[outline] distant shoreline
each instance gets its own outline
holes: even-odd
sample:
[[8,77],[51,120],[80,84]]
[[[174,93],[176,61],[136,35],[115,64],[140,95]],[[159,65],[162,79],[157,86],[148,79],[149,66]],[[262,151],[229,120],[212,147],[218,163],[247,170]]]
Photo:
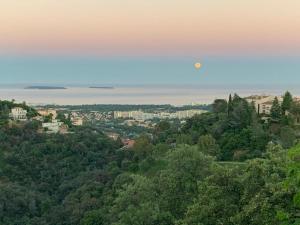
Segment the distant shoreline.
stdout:
[[91,86],[88,88],[93,89],[114,89],[114,87],[110,86]]
[[[280,88],[271,87],[271,88],[257,86],[253,87],[244,87],[242,86],[234,88],[228,87],[222,88],[206,86],[207,87],[183,86],[144,86],[130,87],[107,85],[87,85],[84,87],[75,87],[56,84],[28,84],[17,87],[7,88],[0,88],[0,93],[1,99],[14,99],[19,102],[25,101],[32,104],[46,104],[69,105],[80,105],[84,104],[88,105],[101,104],[132,104],[136,105],[143,104],[169,104],[179,106],[177,105],[198,104],[211,104],[216,98],[227,99],[230,93],[237,93],[242,97],[246,97],[252,95],[259,95],[263,94],[279,96],[287,90],[288,90],[295,96],[300,96],[300,92],[299,88],[284,87]],[[91,86],[98,87],[116,87],[113,89],[90,89]],[[34,88],[38,87],[42,89],[23,89],[26,87]],[[63,87],[67,87],[67,90],[61,89]],[[52,89],[54,88],[61,88],[59,89]]]
[[62,90],[67,89],[66,87],[62,87],[50,86],[30,86],[23,88],[26,89],[30,89],[45,90]]

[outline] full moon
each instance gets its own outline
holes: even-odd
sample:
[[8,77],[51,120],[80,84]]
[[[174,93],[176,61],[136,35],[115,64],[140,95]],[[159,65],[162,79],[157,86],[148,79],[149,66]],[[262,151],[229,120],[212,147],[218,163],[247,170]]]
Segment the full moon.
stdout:
[[202,64],[198,62],[194,64],[194,66],[198,71],[202,66]]

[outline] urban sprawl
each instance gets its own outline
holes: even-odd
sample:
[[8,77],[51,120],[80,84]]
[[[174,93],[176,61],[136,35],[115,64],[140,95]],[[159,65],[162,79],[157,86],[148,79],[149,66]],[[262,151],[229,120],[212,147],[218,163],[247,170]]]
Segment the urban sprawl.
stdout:
[[[52,106],[50,107],[46,106],[40,107],[35,107],[38,115],[29,119],[39,121],[41,124],[40,132],[49,133],[63,133],[61,134],[71,133],[70,126],[81,126],[91,124],[98,124],[102,131],[115,140],[119,138],[122,140],[125,145],[132,145],[132,138],[135,134],[134,129],[127,129],[133,127],[143,129],[149,129],[154,128],[158,121],[163,120],[176,120],[183,124],[187,118],[190,118],[198,114],[202,114],[207,112],[207,110],[199,109],[178,110],[170,112],[165,110],[161,111],[146,112],[142,110],[122,111],[109,111],[77,110]],[[282,96],[258,95],[254,95],[245,98],[248,102],[253,104],[258,114],[262,114],[267,121],[274,99],[277,98],[279,102],[282,102]],[[11,109],[10,118],[14,121],[28,121],[27,110],[21,107],[15,107]]]

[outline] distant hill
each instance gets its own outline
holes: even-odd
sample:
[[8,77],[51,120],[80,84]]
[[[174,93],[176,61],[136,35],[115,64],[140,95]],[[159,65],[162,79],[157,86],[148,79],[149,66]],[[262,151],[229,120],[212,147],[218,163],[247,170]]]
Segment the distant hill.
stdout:
[[66,89],[68,88],[64,87],[50,86],[27,86],[29,87],[25,87],[25,89],[34,89],[45,90],[49,90],[62,89]]
[[95,89],[114,89],[114,87],[112,86],[92,86],[88,88]]

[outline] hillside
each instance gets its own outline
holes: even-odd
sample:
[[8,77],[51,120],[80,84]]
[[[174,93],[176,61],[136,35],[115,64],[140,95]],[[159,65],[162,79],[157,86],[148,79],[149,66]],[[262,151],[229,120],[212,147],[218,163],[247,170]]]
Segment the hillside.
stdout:
[[[283,225],[299,224],[299,161],[300,147],[298,143],[298,128],[295,118],[299,104],[292,100],[287,104],[287,100],[280,105],[275,99],[267,124],[261,115],[257,114],[252,104],[236,95],[226,100],[215,100],[212,112],[196,116],[187,120],[185,124],[173,124],[163,120],[149,133],[142,134],[136,139],[133,149],[123,150],[121,142],[111,140],[100,131],[92,127],[78,127],[70,134],[50,134],[38,133],[36,124],[30,121],[22,125],[14,124],[10,126],[3,123],[0,128],[0,224],[7,225],[140,225],[214,225],[218,224],[229,225],[258,225],[262,224]],[[2,113],[16,105],[2,102]]]

